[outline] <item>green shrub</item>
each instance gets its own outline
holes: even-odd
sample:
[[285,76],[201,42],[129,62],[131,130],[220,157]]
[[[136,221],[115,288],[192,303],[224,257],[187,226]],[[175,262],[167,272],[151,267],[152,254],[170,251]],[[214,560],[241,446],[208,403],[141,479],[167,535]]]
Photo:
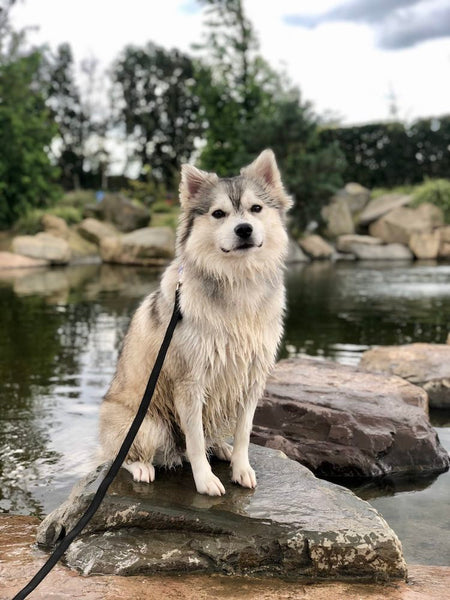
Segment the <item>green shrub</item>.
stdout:
[[58,203],[58,206],[71,207],[82,210],[87,204],[95,204],[96,200],[95,192],[92,190],[75,190],[65,193],[61,199]]
[[430,180],[432,179],[426,181],[414,190],[412,206],[417,206],[423,203],[430,203],[442,209],[446,223],[450,223],[450,181],[445,179]]
[[390,188],[379,187],[375,188],[371,191],[371,198],[373,199],[386,194],[396,193],[401,194],[412,194],[417,188],[417,186],[411,185],[401,185]]
[[56,205],[46,210],[42,209],[30,209],[16,221],[13,227],[14,233],[33,235],[43,230],[42,223],[42,217],[46,214],[50,214],[64,219],[68,225],[79,223],[82,219],[82,213],[81,209],[69,206]]

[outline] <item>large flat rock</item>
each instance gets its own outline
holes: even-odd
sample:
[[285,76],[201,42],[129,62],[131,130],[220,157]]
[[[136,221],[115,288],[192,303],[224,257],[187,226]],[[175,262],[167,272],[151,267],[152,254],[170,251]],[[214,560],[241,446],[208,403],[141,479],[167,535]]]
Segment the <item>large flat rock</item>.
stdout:
[[[254,490],[244,489],[231,483],[228,463],[214,463],[214,469],[226,487],[226,495],[217,499],[196,493],[189,466],[170,472],[159,472],[153,485],[134,483],[127,472],[121,471],[97,513],[80,538],[73,543],[66,554],[67,565],[86,574],[108,573],[126,575],[165,572],[213,572],[231,574],[267,574],[294,577],[370,580],[404,578],[406,571],[400,544],[396,536],[376,510],[345,488],[317,479],[309,470],[277,451],[251,446],[251,461],[258,476],[258,487]],[[38,543],[48,547],[54,544],[63,529],[71,529],[91,499],[102,466],[77,485],[67,501],[44,520],[38,530]]]
[[[200,574],[183,574],[124,577],[113,575],[83,576],[58,563],[48,576],[30,596],[34,600],[47,600],[54,598],[60,600],[86,599],[91,600],[142,600],[146,599],[183,600],[334,600],[447,600],[450,583],[450,567],[408,565],[408,581],[397,580],[389,583],[322,581],[315,583],[281,579],[277,577],[255,577]],[[33,517],[10,515],[0,515],[0,553],[3,571],[0,577],[0,597],[10,600],[42,565],[46,557],[43,552],[36,549],[33,543],[38,520]]]
[[262,445],[282,450],[290,457],[305,465],[321,477],[346,480],[375,478],[387,475],[424,475],[445,471],[449,465],[449,457],[430,424],[427,414],[427,396],[422,389],[396,376],[372,373],[357,368],[328,361],[298,358],[280,361],[268,382],[265,394],[256,411],[252,440]]
[[382,346],[368,350],[363,354],[360,364],[363,368],[371,371],[397,375],[423,388],[428,393],[430,406],[437,408],[450,408],[450,345],[443,344],[414,343],[397,346]]

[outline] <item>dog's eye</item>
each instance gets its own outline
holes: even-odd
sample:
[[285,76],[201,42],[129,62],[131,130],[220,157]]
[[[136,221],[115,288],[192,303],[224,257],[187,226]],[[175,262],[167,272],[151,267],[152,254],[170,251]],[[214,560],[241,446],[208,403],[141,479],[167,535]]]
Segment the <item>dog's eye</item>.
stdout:
[[225,212],[219,209],[216,210],[212,212],[212,216],[216,219],[220,219],[225,217],[226,216]]
[[252,206],[250,210],[251,210],[251,212],[257,213],[261,212],[262,208],[262,206],[256,204]]

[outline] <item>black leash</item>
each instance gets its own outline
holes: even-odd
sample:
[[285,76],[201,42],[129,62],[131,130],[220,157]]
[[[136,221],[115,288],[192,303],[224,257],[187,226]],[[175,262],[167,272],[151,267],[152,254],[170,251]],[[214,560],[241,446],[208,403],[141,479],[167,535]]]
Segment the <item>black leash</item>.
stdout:
[[182,317],[179,305],[179,292],[180,284],[178,284],[175,295],[174,309],[161,346],[151,373],[142,399],[136,415],[114,461],[99,486],[90,504],[83,515],[73,528],[64,537],[41,568],[25,587],[14,596],[13,600],[23,600],[39,585],[57,563],[74,539],[81,533],[98,509],[108,489],[118,472],[129,451],[137,433],[147,413],[165,357],[171,341],[176,325]]

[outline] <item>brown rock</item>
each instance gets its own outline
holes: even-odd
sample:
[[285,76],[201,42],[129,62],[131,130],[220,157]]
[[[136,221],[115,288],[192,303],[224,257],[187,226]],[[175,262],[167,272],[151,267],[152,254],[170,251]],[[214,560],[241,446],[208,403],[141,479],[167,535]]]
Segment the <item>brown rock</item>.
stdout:
[[395,243],[378,245],[374,244],[370,245],[368,244],[352,243],[351,248],[352,252],[358,260],[393,260],[391,261],[400,260],[413,260],[413,255],[409,248],[401,244]]
[[83,217],[92,217],[104,221],[112,222],[121,232],[129,232],[148,226],[150,219],[150,214],[148,209],[140,205],[136,204],[127,198],[120,194],[107,194],[101,201],[94,205],[86,206]]
[[319,235],[313,234],[314,235],[309,235],[303,238],[299,239],[299,243],[301,247],[307,255],[314,259],[326,259],[331,258],[334,252],[334,248],[328,243]]
[[114,236],[118,236],[119,234],[116,228],[110,223],[103,222],[93,218],[86,218],[79,224],[77,229],[79,234],[88,241],[99,246],[102,239],[106,237]]
[[429,422],[426,411],[427,396],[421,389],[397,377],[370,373],[357,368],[326,361],[307,359],[289,359],[280,362],[268,382],[265,394],[256,411],[252,440],[257,443],[281,450],[290,457],[309,467],[320,477],[349,479],[378,477],[384,475],[421,474],[445,471],[449,465],[449,458]]
[[354,225],[351,212],[348,204],[344,198],[337,197],[327,206],[323,207],[321,213],[323,218],[327,224],[327,235],[332,238],[345,234],[350,234],[354,233]]
[[30,268],[47,266],[49,262],[45,260],[32,258],[9,252],[0,252],[0,269],[11,269]]
[[48,214],[44,214],[41,220],[42,228],[43,226],[44,231],[53,235],[56,237],[60,237],[67,240],[69,230],[68,226],[65,220],[61,218],[54,215]]
[[32,236],[18,236],[13,239],[12,248],[15,253],[34,258],[48,261],[53,264],[65,264],[69,262],[71,257],[71,252],[70,247],[67,241],[61,238],[46,232],[42,232]]
[[439,257],[444,258],[450,258],[450,225],[443,227],[438,229],[440,237]]
[[360,366],[370,371],[396,375],[405,379],[416,385],[423,387],[428,394],[431,407],[450,408],[450,346],[446,344],[415,343],[401,346],[385,346],[374,348],[365,352],[361,358]]
[[371,200],[360,215],[358,219],[358,225],[365,226],[376,220],[396,208],[410,204],[412,197],[411,195],[394,194],[386,194]]
[[433,232],[414,233],[410,236],[409,243],[409,247],[417,259],[435,259],[439,256],[440,242],[440,235],[438,229]]
[[370,199],[370,190],[355,182],[351,182],[346,184],[344,188],[338,191],[334,197],[336,199],[343,199],[347,204],[352,215],[359,213],[365,208]]
[[[86,577],[71,570],[59,563],[33,593],[31,597],[35,600],[47,600],[52,597],[61,600],[71,600],[75,598],[86,600],[142,600],[150,598],[172,600],[317,600],[447,600],[450,586],[450,567],[408,565],[408,582],[398,581],[391,583],[320,582],[315,584],[307,581],[291,581],[273,577],[236,577],[224,575],[210,575],[188,574],[178,575],[122,577],[115,575],[93,575]],[[36,549],[34,543],[38,518],[13,515],[0,515],[0,553],[6,575],[1,578],[1,598],[12,598],[41,566],[47,555]]]
[[137,230],[128,234],[117,236],[111,236],[102,238],[100,244],[100,254],[103,261],[107,262],[123,264],[133,264],[147,266],[156,266],[165,264],[170,259],[174,256],[175,246],[175,238],[173,230],[167,227],[150,227]]
[[339,252],[348,253],[353,253],[352,246],[354,244],[360,244],[372,246],[375,245],[380,245],[384,242],[378,238],[366,235],[348,234],[350,235],[343,235],[339,236],[336,242],[336,247]]
[[411,235],[415,233],[430,233],[435,228],[443,224],[443,215],[442,210],[431,204],[425,203],[414,209],[403,207],[398,208],[391,211],[374,223],[370,225],[369,230],[370,234],[381,239],[387,243],[400,243],[408,246]]

